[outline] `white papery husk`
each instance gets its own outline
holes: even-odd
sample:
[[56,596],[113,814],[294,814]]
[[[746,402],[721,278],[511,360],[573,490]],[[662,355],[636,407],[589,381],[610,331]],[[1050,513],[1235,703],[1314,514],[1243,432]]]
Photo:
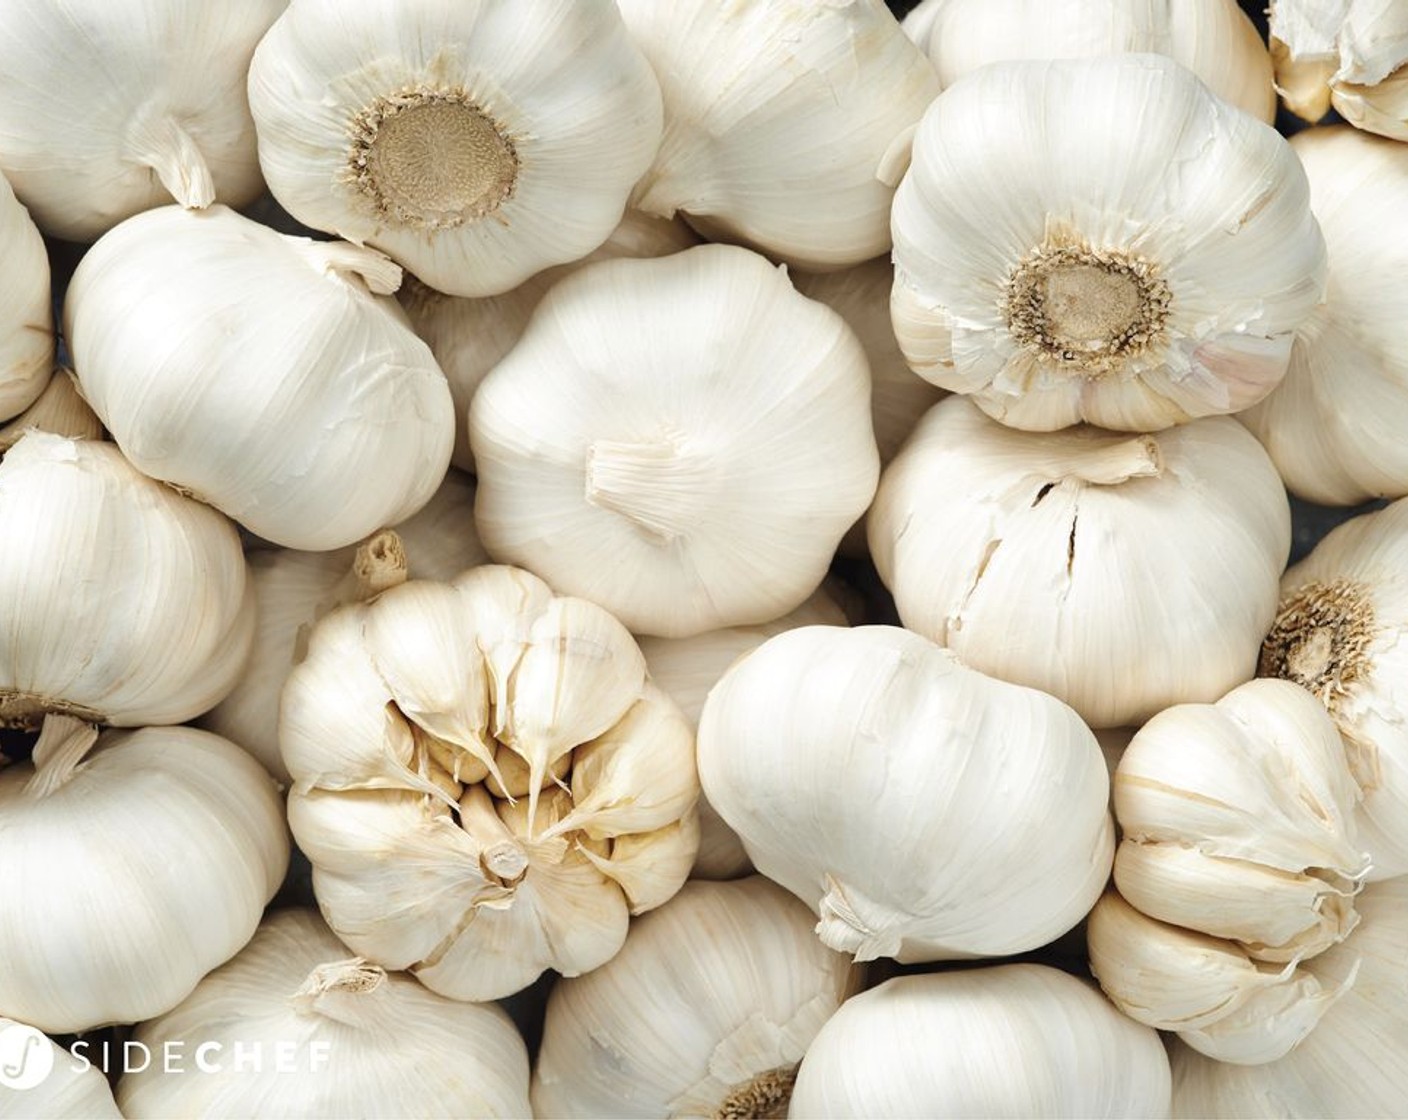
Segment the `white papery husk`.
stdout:
[[969,665],[983,672],[1045,690],[1067,702],[1095,728],[1138,723],[1176,702],[1211,702],[1254,675],[1259,644],[1275,613],[1277,583],[1290,549],[1290,510],[1275,468],[1256,440],[1231,418],[1213,417],[1153,434],[1132,436],[1083,427],[1049,435],[1020,432],[989,420],[970,400],[953,396],[931,409],[884,476],[869,518],[869,542],[879,573],[894,595],[904,625],[950,648]]
[[1327,296],[1297,333],[1286,379],[1271,395],[1240,417],[1268,449],[1290,491],[1321,504],[1350,505],[1375,497],[1401,497],[1408,493],[1408,450],[1401,435],[1408,422],[1408,298],[1401,280],[1408,268],[1408,247],[1401,238],[1386,235],[1408,210],[1408,146],[1345,127],[1326,127],[1300,132],[1290,140],[1310,179],[1313,209],[1326,239],[1331,261]]
[[[85,1120],[123,1120],[106,1079],[91,1063],[87,1065],[51,1039],[25,1042],[22,1029],[18,1034],[18,1049],[12,1053],[10,1040],[0,1047],[0,1057],[11,1076],[10,1062],[50,1062],[48,1072],[39,1083],[23,1089],[16,1089],[10,1079],[0,1084],[0,1117],[4,1120],[69,1120],[76,1117]],[[0,1040],[13,1028],[28,1026],[0,1016]],[[48,1051],[47,1058],[38,1052],[41,1045]]]
[[236,745],[204,731],[181,727],[102,732],[67,716],[48,716],[34,750],[34,766],[13,766],[0,773],[0,882],[5,883],[5,905],[0,910],[0,1012],[55,1034],[148,1019],[177,1005],[205,973],[229,959],[249,940],[288,868],[289,844],[281,799],[270,776]]
[[1105,766],[1093,735],[1072,710],[1044,693],[985,677],[926,639],[894,626],[808,627],[778,635],[736,663],[708,695],[699,727],[698,762],[705,793],[719,814],[739,834],[756,869],[795,893],[819,915],[818,934],[824,943],[864,961],[884,956],[911,962],[1013,954],[1045,944],[1075,925],[1100,897],[1114,849]]
[[766,878],[755,876],[732,883],[689,882],[673,900],[637,922],[618,956],[589,975],[559,982],[550,995],[532,1093],[535,1113],[543,1116],[636,1118],[785,1115],[795,1070],[813,1037],[861,979],[848,958],[821,945],[812,934],[813,917],[799,901]]
[[561,591],[599,603],[637,633],[673,637],[768,621],[798,606],[821,583],[841,536],[869,504],[879,472],[870,416],[868,366],[861,344],[839,314],[796,293],[783,271],[743,248],[707,244],[656,260],[616,260],[590,265],[555,285],[537,309],[521,341],[481,384],[470,409],[470,438],[479,479],[476,515],[482,541],[494,559],[530,569]]
[[[527,1118],[529,1063],[525,1044],[506,1014],[497,1005],[461,1003],[433,994],[409,977],[352,958],[313,911],[285,910],[272,912],[240,955],[206,978],[179,1007],[137,1029],[134,1040],[160,1055],[172,1044],[185,1044],[188,1063],[193,1061],[193,1041],[219,1045],[204,1058],[218,1073],[190,1069],[166,1075],[156,1062],[119,1080],[118,1098],[126,1115],[145,1117],[253,1117],[334,1120],[350,1116]],[[263,1061],[257,1069],[238,1066],[237,1052],[259,1047]],[[275,1065],[282,1049],[285,1071]]]
[[220,205],[197,213],[166,206],[128,220],[102,238],[79,263],[66,297],[64,321],[81,390],[125,454],[144,473],[195,494],[271,542],[312,551],[339,548],[409,516],[429,500],[447,470],[454,433],[453,407],[447,384],[427,346],[414,335],[394,300],[384,297],[400,283],[400,269],[378,253],[339,242],[319,242],[278,234]]
[[0,175],[0,260],[6,262],[0,276],[0,420],[8,420],[27,409],[43,392],[54,364],[55,350],[49,264],[44,241],[30,216],[14,195],[8,182]]
[[677,706],[647,681],[641,652],[622,625],[590,602],[555,596],[541,580],[521,570],[488,564],[445,583],[417,580],[392,588],[368,604],[348,605],[324,617],[312,631],[307,658],[290,673],[282,698],[279,741],[293,780],[288,813],[296,840],[313,864],[313,890],[332,929],[349,947],[386,967],[409,969],[432,990],[458,999],[489,1000],[518,992],[549,967],[572,976],[605,963],[625,940],[628,918],[665,902],[686,880],[698,846],[693,736]]
[[822,1028],[802,1063],[792,1101],[792,1115],[810,1117],[968,1117],[991,1116],[1150,1118],[1167,1116],[1170,1088],[1168,1061],[1157,1033],[1122,1016],[1089,985],[1053,968],[1032,964],[1016,964],[896,978],[849,1000]]
[[219,513],[138,474],[113,445],[29,431],[0,459],[0,533],[8,543],[0,557],[0,602],[5,602],[5,624],[0,634],[0,724],[35,727],[46,711],[66,712],[120,727],[181,722],[206,711],[233,687],[249,649],[254,625],[254,604],[236,528]]
[[665,104],[665,134],[652,166],[634,190],[632,206],[667,217],[681,213],[708,238],[744,244],[800,268],[823,270],[858,264],[890,249],[889,213],[895,186],[905,168],[912,129],[939,88],[931,65],[902,31],[882,0],[752,0],[722,5],[713,0],[619,0],[625,23],[659,76]]
[[632,186],[649,165],[662,133],[658,83],[609,0],[517,0],[512,5],[474,0],[300,0],[275,24],[255,54],[249,77],[250,102],[258,128],[260,159],[272,193],[292,215],[307,225],[383,250],[435,289],[463,296],[488,296],[508,291],[541,269],[582,257],[600,245],[621,218]]
[[972,396],[987,413],[1014,427],[1046,431],[1084,421],[1119,430],[1157,430],[1201,416],[1238,412],[1268,394],[1285,374],[1293,336],[1323,293],[1326,249],[1310,211],[1306,176],[1285,141],[1272,128],[1214,97],[1190,72],[1161,55],[1129,54],[1089,59],[993,63],[956,81],[928,109],[915,137],[912,164],[896,194],[893,215],[896,273],[892,310],[897,338],[915,372],[943,387]]
[[0,455],[9,450],[25,432],[33,429],[73,439],[101,440],[104,434],[103,426],[79,393],[71,370],[61,367],[54,370],[34,402],[8,422],[0,426]]

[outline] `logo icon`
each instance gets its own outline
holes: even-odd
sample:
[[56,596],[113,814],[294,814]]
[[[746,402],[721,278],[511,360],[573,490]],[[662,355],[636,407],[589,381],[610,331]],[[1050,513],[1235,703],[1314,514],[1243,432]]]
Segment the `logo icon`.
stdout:
[[0,1085],[16,1090],[28,1090],[40,1085],[48,1076],[54,1065],[53,1048],[44,1034],[30,1026],[13,1023],[0,1029]]

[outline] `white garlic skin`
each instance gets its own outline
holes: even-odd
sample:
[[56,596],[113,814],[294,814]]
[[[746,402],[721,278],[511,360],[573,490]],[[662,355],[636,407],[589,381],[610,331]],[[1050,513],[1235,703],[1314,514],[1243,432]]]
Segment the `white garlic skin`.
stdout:
[[72,371],[61,367],[55,369],[32,404],[7,423],[0,425],[0,453],[7,451],[31,428],[72,439],[101,440],[104,436],[103,426],[79,393]]
[[[13,1089],[8,1084],[0,1085],[0,1120],[63,1120],[82,1117],[86,1120],[123,1120],[107,1080],[99,1070],[91,1065],[86,1068],[70,1052],[48,1038],[42,1043],[50,1050],[52,1065],[40,1084],[21,1090]],[[15,1026],[28,1026],[0,1016],[0,1036]],[[28,1061],[43,1061],[30,1052]],[[22,1049],[31,1049],[22,1042]]]
[[49,261],[42,237],[24,206],[16,198],[8,182],[0,175],[0,259],[6,263],[0,278],[0,420],[9,420],[34,403],[47,384],[55,356]]

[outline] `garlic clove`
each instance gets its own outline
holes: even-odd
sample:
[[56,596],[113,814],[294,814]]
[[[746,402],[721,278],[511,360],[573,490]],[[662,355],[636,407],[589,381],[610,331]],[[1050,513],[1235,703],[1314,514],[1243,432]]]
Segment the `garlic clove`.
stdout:
[[584,844],[582,852],[601,872],[620,885],[627,899],[631,915],[638,915],[664,904],[678,891],[681,879],[688,877],[699,849],[699,823],[697,814],[689,812],[665,827],[651,832],[638,831],[613,838],[606,853],[594,853]]

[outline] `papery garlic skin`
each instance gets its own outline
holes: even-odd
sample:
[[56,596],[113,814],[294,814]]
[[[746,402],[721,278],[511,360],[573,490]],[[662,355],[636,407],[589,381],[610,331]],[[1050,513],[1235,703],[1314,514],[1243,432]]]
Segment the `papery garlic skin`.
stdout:
[[[126,1115],[146,1117],[265,1117],[292,1120],[334,1120],[353,1115],[523,1118],[531,1114],[528,1099],[529,1063],[524,1041],[498,1006],[457,1002],[435,995],[409,977],[353,959],[312,910],[281,910],[272,912],[239,955],[203,980],[177,1008],[139,1027],[134,1039],[160,1055],[168,1045],[200,1040],[217,1045],[206,1059],[216,1069],[165,1074],[158,1063],[125,1075],[118,1083],[118,1098]],[[258,1068],[237,1064],[235,1054],[259,1047],[264,1059]]]
[[8,182],[0,174],[0,259],[6,263],[0,278],[0,420],[9,420],[31,405],[44,390],[54,363],[55,353],[49,263],[44,241],[25,207],[17,200]]
[[1157,1033],[1122,1016],[1085,983],[1053,968],[1028,963],[895,978],[848,1001],[822,1028],[801,1065],[792,1101],[792,1115],[807,1117],[1027,1116],[1166,1117],[1170,1092],[1168,1061]]
[[673,637],[771,620],[799,605],[821,583],[839,539],[872,499],[879,462],[870,420],[868,367],[862,346],[838,314],[797,294],[783,271],[743,248],[707,244],[657,260],[614,260],[587,266],[553,287],[518,344],[481,384],[470,410],[470,438],[479,478],[476,514],[481,538],[494,559],[531,569],[557,589],[602,604],[636,633]]
[[287,4],[287,0],[144,0],[140,6],[108,0],[67,0],[62,4],[9,4],[0,27],[0,85],[10,91],[0,108],[0,167],[44,231],[67,240],[92,241],[126,217],[173,201],[197,209],[218,200],[234,207],[250,202],[264,189],[244,86],[255,45]]
[[729,883],[689,882],[673,900],[637,922],[618,956],[590,974],[558,983],[550,996],[532,1092],[535,1114],[556,1117],[671,1117],[784,1115],[796,1069],[813,1037],[843,1001],[855,979],[849,958],[820,944],[812,933],[813,917],[795,897],[760,875]]
[[273,195],[304,224],[383,250],[432,287],[459,296],[487,296],[506,292],[543,268],[582,257],[602,243],[620,219],[632,186],[649,165],[662,131],[658,83],[609,0],[518,0],[510,6],[488,0],[300,0],[275,24],[256,51],[249,73],[249,101],[258,127],[260,160]]
[[235,744],[187,726],[103,733],[68,717],[50,716],[35,747],[35,767],[13,766],[0,773],[0,880],[6,884],[6,905],[0,909],[0,1012],[56,1034],[151,1018],[175,1006],[206,972],[230,958],[249,940],[288,868],[289,846],[281,799],[267,773]]
[[0,532],[10,544],[0,557],[0,599],[8,605],[0,646],[0,725],[35,727],[48,710],[119,726],[176,723],[204,713],[232,689],[251,644],[255,608],[236,528],[219,513],[140,475],[113,445],[29,431],[0,459]]
[[891,307],[896,335],[914,371],[944,388],[970,395],[988,414],[1014,427],[1046,432],[1084,421],[1118,430],[1156,430],[1203,416],[1238,412],[1266,396],[1285,375],[1294,333],[1321,298],[1326,250],[1310,210],[1305,174],[1284,140],[1268,126],[1216,99],[1190,72],[1160,55],[1126,54],[1087,59],[996,63],[959,79],[933,102],[915,133],[912,165],[896,193],[893,217],[896,275]]
[[73,439],[102,440],[104,433],[103,426],[79,393],[71,370],[60,367],[55,369],[39,395],[32,404],[7,423],[0,425],[0,453],[9,451],[25,432],[34,429]]
[[[81,1117],[85,1120],[123,1120],[107,1081],[101,1072],[90,1064],[86,1067],[61,1046],[47,1038],[30,1043],[25,1037],[31,1028],[0,1016],[0,1061],[4,1061],[7,1078],[0,1086],[0,1117],[4,1120],[64,1120]],[[24,1075],[25,1064],[16,1070],[10,1062],[22,1062],[42,1069],[41,1063],[48,1062],[47,1071],[39,1082],[21,1089],[13,1086],[16,1073],[27,1080],[36,1074]],[[40,1045],[48,1050],[47,1058],[39,1053]],[[17,1032],[8,1039],[6,1033],[16,1028]]]
[[868,523],[870,551],[906,626],[948,647],[974,669],[1049,692],[1072,706],[1095,728],[1136,724],[1176,702],[1211,702],[1255,674],[1258,646],[1275,613],[1277,583],[1290,549],[1290,513],[1284,491],[1269,458],[1247,431],[1230,418],[1213,417],[1150,435],[1130,436],[1083,427],[1049,435],[1019,432],[990,420],[970,401],[956,395],[932,408],[883,477]]
[[910,132],[939,87],[932,68],[880,0],[753,0],[722,6],[714,0],[619,0],[625,23],[659,76],[665,103],[665,133],[652,165],[635,189],[632,206],[666,217],[681,213],[708,238],[746,245],[797,267],[821,271],[857,264],[890,249],[888,217],[895,186],[907,161]]
[[453,405],[443,374],[386,293],[400,284],[400,269],[378,253],[343,244],[280,235],[219,205],[197,213],[166,206],[135,217],[108,233],[80,262],[66,296],[64,322],[82,392],[137,469],[206,500],[261,537],[285,546],[317,551],[341,547],[409,516],[430,500],[448,465],[454,431]]
[[709,694],[699,726],[698,761],[703,790],[720,815],[739,834],[757,870],[794,892],[818,914],[821,941],[864,961],[887,955],[904,963],[1011,954],[1045,944],[1076,924],[1101,894],[1114,851],[1105,767],[1093,735],[1069,708],[1043,693],[992,679],[963,666],[951,653],[899,627],[869,626],[860,628],[806,627],[776,636],[735,664]]

